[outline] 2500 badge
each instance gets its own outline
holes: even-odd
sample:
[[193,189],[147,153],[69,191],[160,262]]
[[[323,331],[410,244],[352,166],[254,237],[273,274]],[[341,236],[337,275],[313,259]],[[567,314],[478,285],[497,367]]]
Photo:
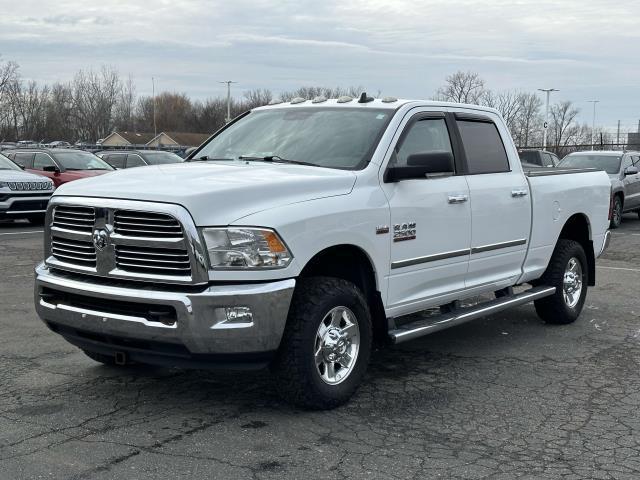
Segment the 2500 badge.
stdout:
[[394,225],[393,234],[393,241],[397,242],[416,239],[416,222],[408,222],[410,223],[396,224]]

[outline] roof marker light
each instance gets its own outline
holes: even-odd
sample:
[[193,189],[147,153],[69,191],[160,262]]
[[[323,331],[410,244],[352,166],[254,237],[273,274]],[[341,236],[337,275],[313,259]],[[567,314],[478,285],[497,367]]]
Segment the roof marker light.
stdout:
[[290,102],[290,104],[298,104],[306,102],[306,99],[302,97],[294,97]]
[[327,98],[323,96],[316,96],[312,101],[313,104],[322,103],[327,101]]
[[385,96],[381,101],[384,103],[392,103],[398,101],[398,98],[389,96]]
[[337,99],[337,103],[347,103],[352,101],[354,99],[350,96],[341,96]]

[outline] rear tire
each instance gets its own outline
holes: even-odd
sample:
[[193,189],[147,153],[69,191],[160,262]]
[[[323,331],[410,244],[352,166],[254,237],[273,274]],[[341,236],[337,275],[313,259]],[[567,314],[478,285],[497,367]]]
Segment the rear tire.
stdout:
[[581,244],[575,241],[566,239],[560,239],[556,246],[546,271],[536,284],[557,287],[554,295],[537,300],[534,303],[538,316],[548,324],[568,324],[574,322],[581,313],[586,297],[588,286],[588,264],[585,252]]
[[313,277],[300,279],[296,287],[279,351],[271,367],[277,381],[277,388],[284,399],[298,406],[311,409],[332,409],[348,401],[361,382],[366,372],[371,351],[372,334],[371,313],[363,295],[353,283],[337,278]]
[[619,227],[622,222],[622,213],[623,205],[621,197],[619,195],[615,195],[613,203],[612,216],[610,224],[611,229],[615,229]]

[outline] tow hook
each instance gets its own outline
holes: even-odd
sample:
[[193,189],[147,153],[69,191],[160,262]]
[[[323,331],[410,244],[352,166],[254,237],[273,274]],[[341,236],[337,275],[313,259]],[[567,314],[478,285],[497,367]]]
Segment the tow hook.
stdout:
[[115,352],[115,361],[116,365],[123,366],[127,364],[127,354],[124,352],[119,351]]

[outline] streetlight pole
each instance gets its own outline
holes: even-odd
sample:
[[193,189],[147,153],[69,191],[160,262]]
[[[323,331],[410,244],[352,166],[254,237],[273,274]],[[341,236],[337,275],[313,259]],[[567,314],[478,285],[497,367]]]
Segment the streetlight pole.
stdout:
[[231,122],[230,109],[231,103],[230,88],[231,84],[235,83],[239,83],[238,82],[232,81],[222,81],[218,83],[222,83],[227,85],[227,115],[225,121],[227,123]]
[[538,89],[539,91],[546,92],[546,97],[545,118],[543,136],[543,151],[544,149],[546,152],[547,146],[548,121],[549,112],[550,94],[551,92],[560,91],[553,88],[548,89]]
[[153,76],[152,78],[152,86],[153,106],[153,115],[154,133],[154,137],[157,136],[156,115],[156,106],[155,85],[155,81]]
[[596,104],[599,103],[599,100],[590,100],[592,101],[588,101],[588,103],[593,103],[593,112],[592,123],[591,140],[591,144],[592,150],[594,150],[595,144],[595,128],[596,108]]

